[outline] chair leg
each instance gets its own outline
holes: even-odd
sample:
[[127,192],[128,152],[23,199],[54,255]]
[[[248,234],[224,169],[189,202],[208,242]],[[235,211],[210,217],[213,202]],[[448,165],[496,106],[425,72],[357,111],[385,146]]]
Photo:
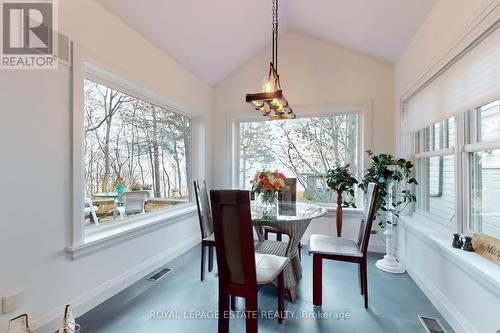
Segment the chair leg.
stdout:
[[319,254],[314,254],[313,257],[313,304],[317,306],[321,305],[322,303],[322,258]]
[[229,296],[224,288],[219,284],[219,310],[218,329],[218,333],[229,333],[229,300],[230,296]]
[[264,232],[264,239],[267,240],[268,240],[269,234],[269,233],[266,229]]
[[364,290],[363,281],[363,277],[362,277],[363,275],[361,265],[360,263],[359,268],[359,272],[358,272],[360,287],[361,295],[364,295],[364,291],[363,288]]
[[368,296],[367,277],[367,266],[366,261],[365,261],[361,263],[361,269],[363,273],[362,276],[363,282],[364,300],[364,304],[365,308],[368,308]]
[[301,261],[301,255],[302,243],[301,245],[300,240],[297,248],[299,256],[299,260]]
[[284,273],[283,271],[279,274],[278,279],[278,321],[281,325],[284,319],[284,293],[285,295],[284,286]]
[[202,243],[201,248],[201,270],[200,277],[201,281],[204,281],[205,267],[204,268],[205,262],[205,247]]
[[278,232],[276,235],[277,242],[278,241],[282,241],[282,233]]
[[208,249],[208,268],[209,272],[212,272],[213,268],[213,266],[214,248],[213,246],[209,246]]
[[246,298],[245,303],[246,309],[246,333],[257,333],[258,331],[258,321],[257,298],[257,293],[255,293],[255,295],[250,296]]

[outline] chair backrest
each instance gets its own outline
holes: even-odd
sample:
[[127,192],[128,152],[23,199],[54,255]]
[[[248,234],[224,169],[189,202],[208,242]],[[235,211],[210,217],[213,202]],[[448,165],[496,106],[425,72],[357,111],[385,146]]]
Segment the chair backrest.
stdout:
[[278,198],[280,202],[296,202],[296,198],[297,180],[296,178],[287,178],[286,183],[286,184],[288,188],[287,190],[281,193],[279,193]]
[[213,224],[212,215],[208,193],[205,180],[195,180],[194,183],[194,189],[198,210],[199,221],[202,240],[213,233]]
[[250,203],[250,192],[241,190],[211,190],[210,194],[214,227],[214,232],[216,247],[217,260],[220,283],[227,283],[256,288],[256,276],[255,255],[253,233],[251,218]]
[[375,218],[375,214],[376,204],[379,193],[378,189],[378,185],[374,183],[370,183],[368,186],[366,196],[366,203],[365,208],[363,212],[363,217],[360,224],[360,228],[358,236],[357,244],[364,256],[366,257],[369,240],[371,233],[372,225]]
[[132,191],[123,193],[120,200],[123,204],[125,208],[125,214],[134,213],[139,213],[144,212],[144,207],[147,200],[149,196],[149,192],[144,190],[138,191]]

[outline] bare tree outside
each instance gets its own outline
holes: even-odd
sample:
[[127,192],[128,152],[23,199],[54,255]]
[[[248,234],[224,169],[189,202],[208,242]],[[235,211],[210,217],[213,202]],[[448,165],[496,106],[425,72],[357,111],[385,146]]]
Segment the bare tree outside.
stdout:
[[117,180],[122,181],[127,191],[140,190],[150,191],[151,195],[146,205],[146,210],[150,210],[168,207],[177,203],[189,201],[189,188],[188,183],[191,171],[191,123],[189,118],[90,80],[84,80],[85,92],[85,196],[99,206],[100,215],[109,214],[110,204]]
[[266,169],[282,171],[289,177],[297,178],[298,184],[298,200],[320,202],[334,202],[335,198],[327,189],[324,179],[327,170],[337,165],[344,165],[349,164],[355,174],[358,174],[358,114],[344,114],[339,116],[303,118],[292,120],[241,122],[239,127],[240,141],[239,157],[240,177],[240,188],[250,189],[250,180],[258,170]]

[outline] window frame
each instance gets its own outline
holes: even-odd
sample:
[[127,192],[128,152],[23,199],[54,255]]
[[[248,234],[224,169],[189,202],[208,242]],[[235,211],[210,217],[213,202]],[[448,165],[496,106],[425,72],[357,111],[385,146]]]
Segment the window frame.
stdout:
[[[442,160],[446,156],[456,155],[457,150],[458,124],[457,117],[448,117],[414,133],[413,138],[414,142],[413,146],[413,150],[415,162],[415,171],[418,180],[422,178],[417,176],[422,172],[420,164],[425,158],[429,159],[432,157],[440,157]],[[457,221],[458,221],[457,210],[458,205],[457,202],[457,185],[455,188],[455,211],[454,222],[448,221],[437,217],[433,214],[422,209],[420,209],[418,204],[422,199],[425,189],[421,183],[416,189],[417,197],[417,202],[414,209],[416,213],[438,223],[448,229],[456,227]],[[449,148],[449,123],[447,123],[447,129],[445,133],[441,126],[439,140],[440,145],[436,150],[435,141],[436,124],[441,124],[452,118],[454,119],[455,127],[454,139],[455,145]],[[456,157],[454,161],[455,185],[459,178]],[[442,142],[447,142],[446,148],[443,148]],[[421,135],[421,132],[425,132],[425,135]],[[433,197],[430,193],[429,191],[429,197]]]
[[496,139],[485,141],[480,141],[479,130],[480,132],[481,118],[477,116],[482,106],[495,102],[496,100],[500,100],[500,96],[493,101],[484,104],[466,112],[463,113],[464,125],[466,129],[464,139],[464,144],[462,148],[463,173],[464,175],[464,209],[463,232],[469,235],[479,232],[472,229],[471,206],[472,197],[471,188],[471,166],[473,153],[488,150],[495,150],[500,149],[500,137]]
[[[77,252],[89,252],[90,243],[95,243],[98,248],[102,247],[103,240],[108,239],[113,242],[118,238],[128,239],[134,234],[140,235],[149,229],[153,230],[158,227],[158,223],[167,223],[178,219],[183,216],[195,215],[196,206],[193,200],[193,194],[190,186],[193,179],[196,179],[201,172],[197,160],[200,153],[200,119],[193,110],[172,101],[163,95],[143,85],[121,76],[122,71],[110,69],[89,57],[79,48],[75,46],[73,54],[72,93],[73,97],[72,110],[72,230],[68,251],[73,253],[73,259],[78,257]],[[191,143],[191,175],[187,175],[187,184],[189,189],[189,201],[168,209],[132,217],[120,222],[94,228],[85,228],[83,223],[84,217],[84,142],[85,138],[84,121],[84,79],[88,79],[170,111],[177,113],[190,119],[191,133],[190,139]]]
[[[358,117],[358,147],[357,156],[359,163],[358,167],[360,172],[368,166],[369,160],[365,155],[365,151],[372,150],[373,134],[372,123],[373,125],[372,112],[372,100],[366,100],[357,102],[350,104],[328,104],[312,106],[299,106],[293,110],[299,115],[296,119],[318,117],[331,117],[349,114],[356,114]],[[236,189],[240,188],[239,179],[240,164],[239,161],[239,147],[240,137],[239,132],[240,124],[246,122],[269,121],[256,111],[250,110],[239,112],[244,115],[228,117],[228,128],[229,138],[228,147],[231,147],[231,186]],[[324,203],[314,203],[324,207],[330,211],[335,211],[337,205]],[[352,209],[356,211],[361,209]]]
[[[413,211],[417,214],[427,218],[443,226],[456,232],[468,235],[472,235],[478,232],[471,228],[471,193],[470,189],[471,181],[471,159],[472,153],[487,150],[500,149],[500,138],[488,141],[480,142],[479,139],[480,124],[481,120],[478,116],[478,112],[482,106],[492,103],[500,99],[500,95],[492,100],[474,108],[463,112],[455,116],[455,146],[443,149],[420,152],[420,147],[426,147],[418,131],[413,134],[413,154],[416,165],[416,173],[420,172],[417,161],[421,158],[426,158],[436,156],[454,155],[455,167],[455,223],[451,223],[438,219],[430,213],[422,210],[416,204]],[[417,192],[420,194],[417,199],[421,198],[421,191],[417,186]]]

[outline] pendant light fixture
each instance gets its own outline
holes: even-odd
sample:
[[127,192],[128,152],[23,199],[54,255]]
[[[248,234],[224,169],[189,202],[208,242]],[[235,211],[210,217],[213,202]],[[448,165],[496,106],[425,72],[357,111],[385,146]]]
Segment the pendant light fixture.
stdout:
[[277,70],[278,68],[278,0],[273,0],[272,31],[272,58],[270,64],[268,75],[263,79],[262,92],[246,95],[246,102],[251,104],[255,109],[271,119],[294,119],[296,116],[284,96],[280,83],[280,78]]

